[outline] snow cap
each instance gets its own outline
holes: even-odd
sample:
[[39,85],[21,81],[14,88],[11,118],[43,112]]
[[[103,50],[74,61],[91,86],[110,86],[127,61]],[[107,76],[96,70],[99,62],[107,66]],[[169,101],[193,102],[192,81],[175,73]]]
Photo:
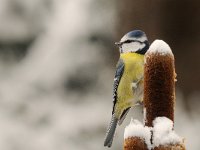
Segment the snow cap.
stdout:
[[169,54],[173,55],[172,51],[171,50],[171,49],[167,43],[162,40],[158,40],[158,39],[154,41],[151,45],[148,51],[146,52],[151,53],[159,53],[163,55]]

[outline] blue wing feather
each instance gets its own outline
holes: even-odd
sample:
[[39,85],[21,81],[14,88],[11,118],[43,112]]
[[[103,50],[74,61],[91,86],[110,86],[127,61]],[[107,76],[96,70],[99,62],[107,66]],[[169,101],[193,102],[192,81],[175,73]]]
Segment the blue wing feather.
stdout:
[[112,114],[114,114],[115,105],[117,100],[117,90],[122,76],[124,71],[124,67],[125,67],[124,63],[122,59],[119,59],[118,63],[117,63],[115,75],[113,87],[113,107]]

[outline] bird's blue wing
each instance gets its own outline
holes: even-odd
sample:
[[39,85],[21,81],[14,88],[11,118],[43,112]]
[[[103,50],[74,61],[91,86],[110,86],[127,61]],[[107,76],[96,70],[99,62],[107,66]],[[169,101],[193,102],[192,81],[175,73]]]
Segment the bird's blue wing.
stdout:
[[118,86],[124,71],[124,67],[125,67],[124,63],[122,59],[119,59],[118,63],[117,63],[115,75],[113,89],[113,107],[112,114],[114,114],[115,105],[117,101],[117,92]]
[[115,132],[116,127],[118,122],[118,118],[116,118],[114,113],[115,105],[117,101],[117,91],[119,83],[124,71],[124,64],[122,60],[120,59],[117,64],[115,75],[113,89],[113,104],[112,117],[111,122],[108,129],[104,143],[104,147],[105,146],[111,147],[113,139]]

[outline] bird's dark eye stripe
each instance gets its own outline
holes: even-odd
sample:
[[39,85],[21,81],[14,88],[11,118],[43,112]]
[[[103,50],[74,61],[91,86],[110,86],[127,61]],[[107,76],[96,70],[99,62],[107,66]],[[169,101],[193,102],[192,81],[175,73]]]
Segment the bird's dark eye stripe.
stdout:
[[137,42],[141,44],[145,43],[146,41],[146,40],[143,42],[142,42],[138,40],[127,40],[123,42],[116,42],[115,44],[119,46],[120,47],[125,43]]
[[135,41],[132,40],[127,40],[122,43],[130,43]]
[[144,42],[142,42],[138,40],[127,40],[121,43],[121,44],[134,42],[138,42],[142,44]]

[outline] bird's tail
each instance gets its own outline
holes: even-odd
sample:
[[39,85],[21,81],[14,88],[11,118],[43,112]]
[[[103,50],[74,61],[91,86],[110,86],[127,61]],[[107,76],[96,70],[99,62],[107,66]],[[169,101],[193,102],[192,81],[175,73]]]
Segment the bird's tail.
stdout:
[[115,114],[113,114],[112,117],[109,127],[107,131],[106,137],[104,142],[104,146],[106,146],[111,147],[112,143],[116,128],[118,120],[115,116]]

